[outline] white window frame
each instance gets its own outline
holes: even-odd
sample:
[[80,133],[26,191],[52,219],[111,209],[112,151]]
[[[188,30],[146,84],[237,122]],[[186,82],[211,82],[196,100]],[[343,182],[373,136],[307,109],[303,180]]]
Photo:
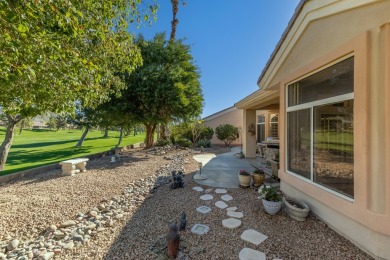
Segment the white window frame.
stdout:
[[[268,128],[269,126],[268,136],[270,136],[270,132],[272,127],[272,125],[276,125],[278,130],[277,131],[277,136],[278,140],[280,139],[279,132],[279,113],[270,113],[269,116]],[[276,115],[278,119],[278,121],[277,122],[273,122],[271,121],[271,117],[272,115]]]
[[288,170],[288,144],[287,146],[288,138],[288,129],[285,133],[285,139],[286,144],[284,149],[285,151],[285,169],[286,173],[290,174],[308,183],[339,197],[351,202],[355,202],[355,199],[345,195],[341,193],[314,182],[313,178],[314,152],[314,140],[313,122],[314,122],[313,108],[318,106],[330,104],[350,100],[354,100],[354,92],[332,97],[292,106],[288,105],[289,96],[288,95],[288,87],[293,84],[316,73],[334,65],[355,55],[351,54],[339,59],[315,70],[310,73],[304,75],[295,80],[285,84],[285,105],[286,109],[285,116],[285,128],[289,127],[287,123],[288,119],[288,112],[292,112],[301,110],[306,109],[310,109],[310,134],[311,138],[310,149],[310,179],[304,177],[296,173],[292,172]]
[[[266,120],[267,118],[265,114],[261,114],[257,116],[257,121],[258,121],[256,125],[256,126],[260,125],[264,125],[264,133],[265,137],[264,135],[265,140],[263,141],[266,141],[267,133],[266,135],[265,128]],[[259,116],[263,116],[264,118],[264,122],[259,122],[258,119]],[[256,128],[256,132],[258,129],[259,128]],[[256,136],[256,142],[257,140],[257,135]],[[258,144],[260,143],[258,142],[257,142]],[[256,133],[258,134],[260,133]]]

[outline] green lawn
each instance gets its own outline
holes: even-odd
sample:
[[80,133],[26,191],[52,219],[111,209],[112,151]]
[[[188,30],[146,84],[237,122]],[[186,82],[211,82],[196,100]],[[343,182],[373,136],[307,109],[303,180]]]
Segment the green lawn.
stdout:
[[[79,130],[60,130],[58,131],[42,129],[43,130],[23,130],[22,134],[16,133],[8,158],[5,171],[0,172],[0,175],[3,175],[40,166],[56,163],[64,160],[101,152],[109,150],[118,143],[119,132],[113,131],[109,131],[109,138],[103,138],[103,133],[97,130],[89,132],[84,142],[82,147],[76,148],[75,146],[83,132]],[[131,135],[123,138],[121,146],[124,146],[144,141],[145,135],[140,134],[135,136]],[[5,129],[0,126],[0,142],[4,141]]]

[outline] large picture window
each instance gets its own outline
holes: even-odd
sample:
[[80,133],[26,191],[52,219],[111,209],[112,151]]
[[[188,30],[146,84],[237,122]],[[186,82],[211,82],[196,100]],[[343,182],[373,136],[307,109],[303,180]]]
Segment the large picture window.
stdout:
[[353,112],[354,58],[350,57],[326,68],[316,73],[287,86],[287,170],[308,180],[349,197],[354,197],[353,145]]

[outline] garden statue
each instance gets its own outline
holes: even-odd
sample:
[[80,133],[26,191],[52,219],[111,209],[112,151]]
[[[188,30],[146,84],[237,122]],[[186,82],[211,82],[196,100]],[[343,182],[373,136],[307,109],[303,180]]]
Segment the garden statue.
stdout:
[[185,230],[187,222],[186,217],[186,215],[184,211],[183,211],[180,216],[179,223],[179,230],[181,231]]
[[167,254],[168,258],[173,259],[175,259],[177,256],[179,249],[180,237],[178,233],[178,229],[176,223],[171,223],[169,226],[168,230],[168,234],[166,238],[167,244]]
[[184,183],[182,179],[183,175],[184,176],[182,171],[178,171],[178,174],[176,174],[176,171],[172,171],[173,184],[172,182],[171,187],[171,189],[182,188],[184,187]]

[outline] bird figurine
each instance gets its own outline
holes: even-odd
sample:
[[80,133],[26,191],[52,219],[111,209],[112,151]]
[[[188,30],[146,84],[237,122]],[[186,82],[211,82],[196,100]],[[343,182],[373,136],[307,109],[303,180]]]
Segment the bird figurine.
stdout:
[[183,211],[180,216],[179,223],[179,230],[181,231],[185,230],[187,222],[186,217],[186,215],[184,211]]

